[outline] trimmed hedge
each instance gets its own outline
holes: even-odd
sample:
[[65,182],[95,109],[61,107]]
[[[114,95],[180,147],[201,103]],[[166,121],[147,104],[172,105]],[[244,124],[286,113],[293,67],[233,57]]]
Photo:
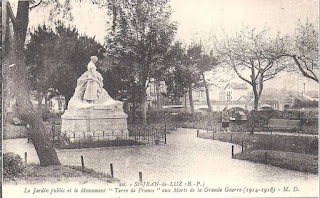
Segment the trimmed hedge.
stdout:
[[[211,113],[199,112],[192,113],[184,109],[156,109],[147,111],[147,122],[150,124],[162,122],[190,123],[206,123],[210,126],[210,123],[218,123],[220,120],[220,112],[209,112]],[[256,128],[260,128],[267,124],[270,118],[277,119],[294,119],[301,120],[302,126],[318,126],[318,111],[301,111],[297,110],[283,111],[268,110],[270,111],[256,111],[245,112],[247,116],[247,126],[253,126]],[[138,111],[136,114],[136,120],[138,124],[141,119],[141,112]],[[129,112],[129,120],[132,121],[134,116],[132,112]],[[231,113],[230,111],[230,116],[236,117]],[[127,123],[132,123],[131,121]]]

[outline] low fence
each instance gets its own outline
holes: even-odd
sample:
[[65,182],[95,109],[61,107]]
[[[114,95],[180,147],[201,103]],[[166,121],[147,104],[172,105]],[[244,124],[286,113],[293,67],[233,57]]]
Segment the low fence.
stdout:
[[142,142],[145,143],[158,143],[162,142],[166,144],[166,142],[167,134],[177,129],[177,125],[171,124],[155,124],[151,125],[129,125],[128,128],[130,138],[132,138],[136,141]]
[[107,129],[103,130],[99,130],[81,131],[82,130],[76,131],[62,131],[60,134],[61,137],[70,141],[71,142],[76,142],[81,140],[84,141],[95,141],[106,140],[125,139],[129,139],[127,129]]
[[52,124],[50,131],[50,138],[54,145],[78,143],[80,149],[85,142],[86,146],[92,142],[106,141],[117,140],[127,140],[132,142],[136,142],[139,144],[159,144],[161,143],[166,144],[167,140],[167,134],[177,129],[177,126],[173,124],[158,124],[154,125],[129,125],[127,129],[104,129],[92,131],[56,131],[60,128]]
[[215,132],[205,132],[201,131],[197,133],[197,137],[207,139],[212,139],[236,144],[241,145],[246,148],[249,147],[255,147],[256,149],[267,150],[274,150],[288,152],[301,153],[313,155],[318,155],[318,137],[310,135],[306,136],[307,135],[291,135],[277,134],[255,133],[252,135],[249,133],[241,133],[233,132],[229,133]]

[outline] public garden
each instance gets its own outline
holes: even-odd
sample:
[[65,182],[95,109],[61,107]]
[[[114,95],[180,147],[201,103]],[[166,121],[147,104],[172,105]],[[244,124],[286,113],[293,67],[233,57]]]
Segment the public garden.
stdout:
[[[287,196],[314,195],[318,192],[318,31],[313,12],[307,11],[302,15],[292,12],[287,18],[289,26],[285,28],[280,25],[260,28],[261,22],[246,21],[250,24],[231,31],[215,27],[216,31],[206,32],[206,28],[197,28],[201,33],[186,41],[180,31],[188,29],[178,15],[180,6],[186,4],[172,0],[140,1],[132,0],[96,1],[64,1],[8,1],[2,3],[3,15],[3,88],[3,172],[6,192],[15,191],[15,186],[41,184],[73,184],[77,185],[98,184],[121,185],[147,181],[171,182],[178,181],[202,183],[210,187],[230,185],[235,188],[245,185],[261,188],[265,186],[282,188],[299,186],[300,191],[288,191]],[[180,12],[183,19],[189,17],[184,12]],[[270,20],[269,14],[264,20]],[[94,17],[87,13],[95,13]]]
[[[219,121],[220,112],[206,113],[202,112],[194,113],[184,110],[153,110],[147,112],[148,125],[143,127],[139,124],[129,123],[129,135],[126,139],[111,140],[105,139],[98,140],[91,137],[67,144],[61,132],[61,119],[56,115],[52,114],[45,123],[50,133],[50,140],[54,143],[60,159],[66,166],[81,166],[80,156],[84,156],[86,166],[96,171],[110,174],[110,163],[115,164],[117,175],[121,175],[121,179],[134,181],[137,177],[137,171],[145,169],[147,173],[151,171],[148,179],[152,179],[152,171],[159,169],[163,171],[167,169],[169,175],[173,167],[181,168],[185,169],[185,177],[189,176],[189,168],[198,164],[191,165],[198,158],[200,164],[202,158],[214,157],[216,153],[228,162],[242,164],[237,160],[245,160],[279,167],[287,169],[318,174],[318,134],[313,130],[291,131],[287,129],[279,129],[272,132],[265,128],[270,118],[287,119],[285,118],[301,119],[302,128],[317,128],[317,113],[313,112],[289,111],[285,112],[275,111],[269,111],[249,112],[247,121],[241,123],[231,122],[230,132],[224,132]],[[5,140],[5,151],[13,150],[23,156],[28,152],[28,163],[39,163],[31,142],[27,144],[27,134],[20,134],[20,138]],[[104,156],[100,152],[106,152],[108,157],[104,159],[100,158],[95,163],[95,155]],[[130,173],[117,170],[129,169]],[[17,150],[16,144],[24,146]],[[135,117],[135,122],[140,123],[139,118]],[[222,148],[224,155],[220,151],[214,151]],[[168,161],[175,164],[170,167]],[[190,162],[183,161],[190,157]],[[166,178],[163,174],[161,180]],[[255,125],[252,133],[253,122]],[[24,166],[22,162],[18,166]],[[274,169],[267,165],[268,169]],[[158,164],[153,167],[153,163]],[[252,166],[261,166],[253,164]]]

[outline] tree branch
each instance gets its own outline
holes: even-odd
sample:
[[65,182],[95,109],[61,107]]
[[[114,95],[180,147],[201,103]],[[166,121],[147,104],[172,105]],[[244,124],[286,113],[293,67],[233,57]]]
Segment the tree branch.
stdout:
[[297,55],[292,55],[294,56],[291,56],[294,60],[299,69],[305,77],[309,78],[319,83],[319,79],[310,75],[304,70],[299,62],[299,61],[296,56]]
[[38,3],[30,7],[29,8],[30,11],[34,8],[38,7],[42,2],[43,4],[43,0],[40,0]]
[[[306,70],[310,72],[312,76],[316,78],[317,76],[316,75],[313,71],[308,65],[307,61],[304,61],[302,58],[298,57],[298,59],[299,59],[304,63]],[[311,64],[312,66],[312,63]]]
[[233,66],[234,71],[235,71],[239,78],[248,83],[251,85],[253,84],[248,80],[242,76],[236,68],[236,67]]

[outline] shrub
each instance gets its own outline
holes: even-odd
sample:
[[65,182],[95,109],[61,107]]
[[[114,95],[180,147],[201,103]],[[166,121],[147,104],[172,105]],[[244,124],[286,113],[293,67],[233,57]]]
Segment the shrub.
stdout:
[[3,174],[4,178],[10,178],[18,176],[22,174],[25,168],[23,162],[22,163],[22,159],[19,155],[9,152],[11,153],[4,153],[3,156]]
[[290,108],[295,108],[299,109],[304,108],[317,108],[318,106],[318,102],[316,101],[302,101],[299,99],[295,99],[293,106]]
[[[268,122],[271,118],[276,119],[292,119],[301,120],[300,124],[307,129],[306,132],[311,130],[316,132],[318,124],[318,111],[307,111],[297,110],[279,111],[275,110],[261,111],[255,111],[245,112],[247,120],[239,120],[240,114],[237,114],[238,110],[237,108],[234,108],[228,112],[230,116],[238,119],[238,120],[230,122],[232,123],[231,130],[239,132],[245,132],[249,131],[252,133],[255,131],[262,131],[264,127]],[[181,126],[187,127],[194,126],[196,124],[203,126],[205,130],[207,127],[211,128],[217,125],[217,123],[221,122],[221,117],[220,112],[212,112],[208,113],[202,112],[198,112],[192,113],[183,108],[179,109],[161,109],[149,110],[147,113],[147,124],[162,123],[175,123]],[[137,111],[136,118],[135,122],[132,122],[133,118],[133,113],[129,114],[128,124],[137,124],[141,123],[141,111]]]
[[302,121],[299,123],[303,126],[318,126],[318,112],[312,111],[296,111],[292,110],[288,111],[277,111],[271,110],[273,111],[252,111],[248,113],[247,118],[248,118],[247,127],[251,132],[255,129],[259,129],[263,128],[264,124],[265,126],[271,118],[276,119],[283,119],[298,120]]

